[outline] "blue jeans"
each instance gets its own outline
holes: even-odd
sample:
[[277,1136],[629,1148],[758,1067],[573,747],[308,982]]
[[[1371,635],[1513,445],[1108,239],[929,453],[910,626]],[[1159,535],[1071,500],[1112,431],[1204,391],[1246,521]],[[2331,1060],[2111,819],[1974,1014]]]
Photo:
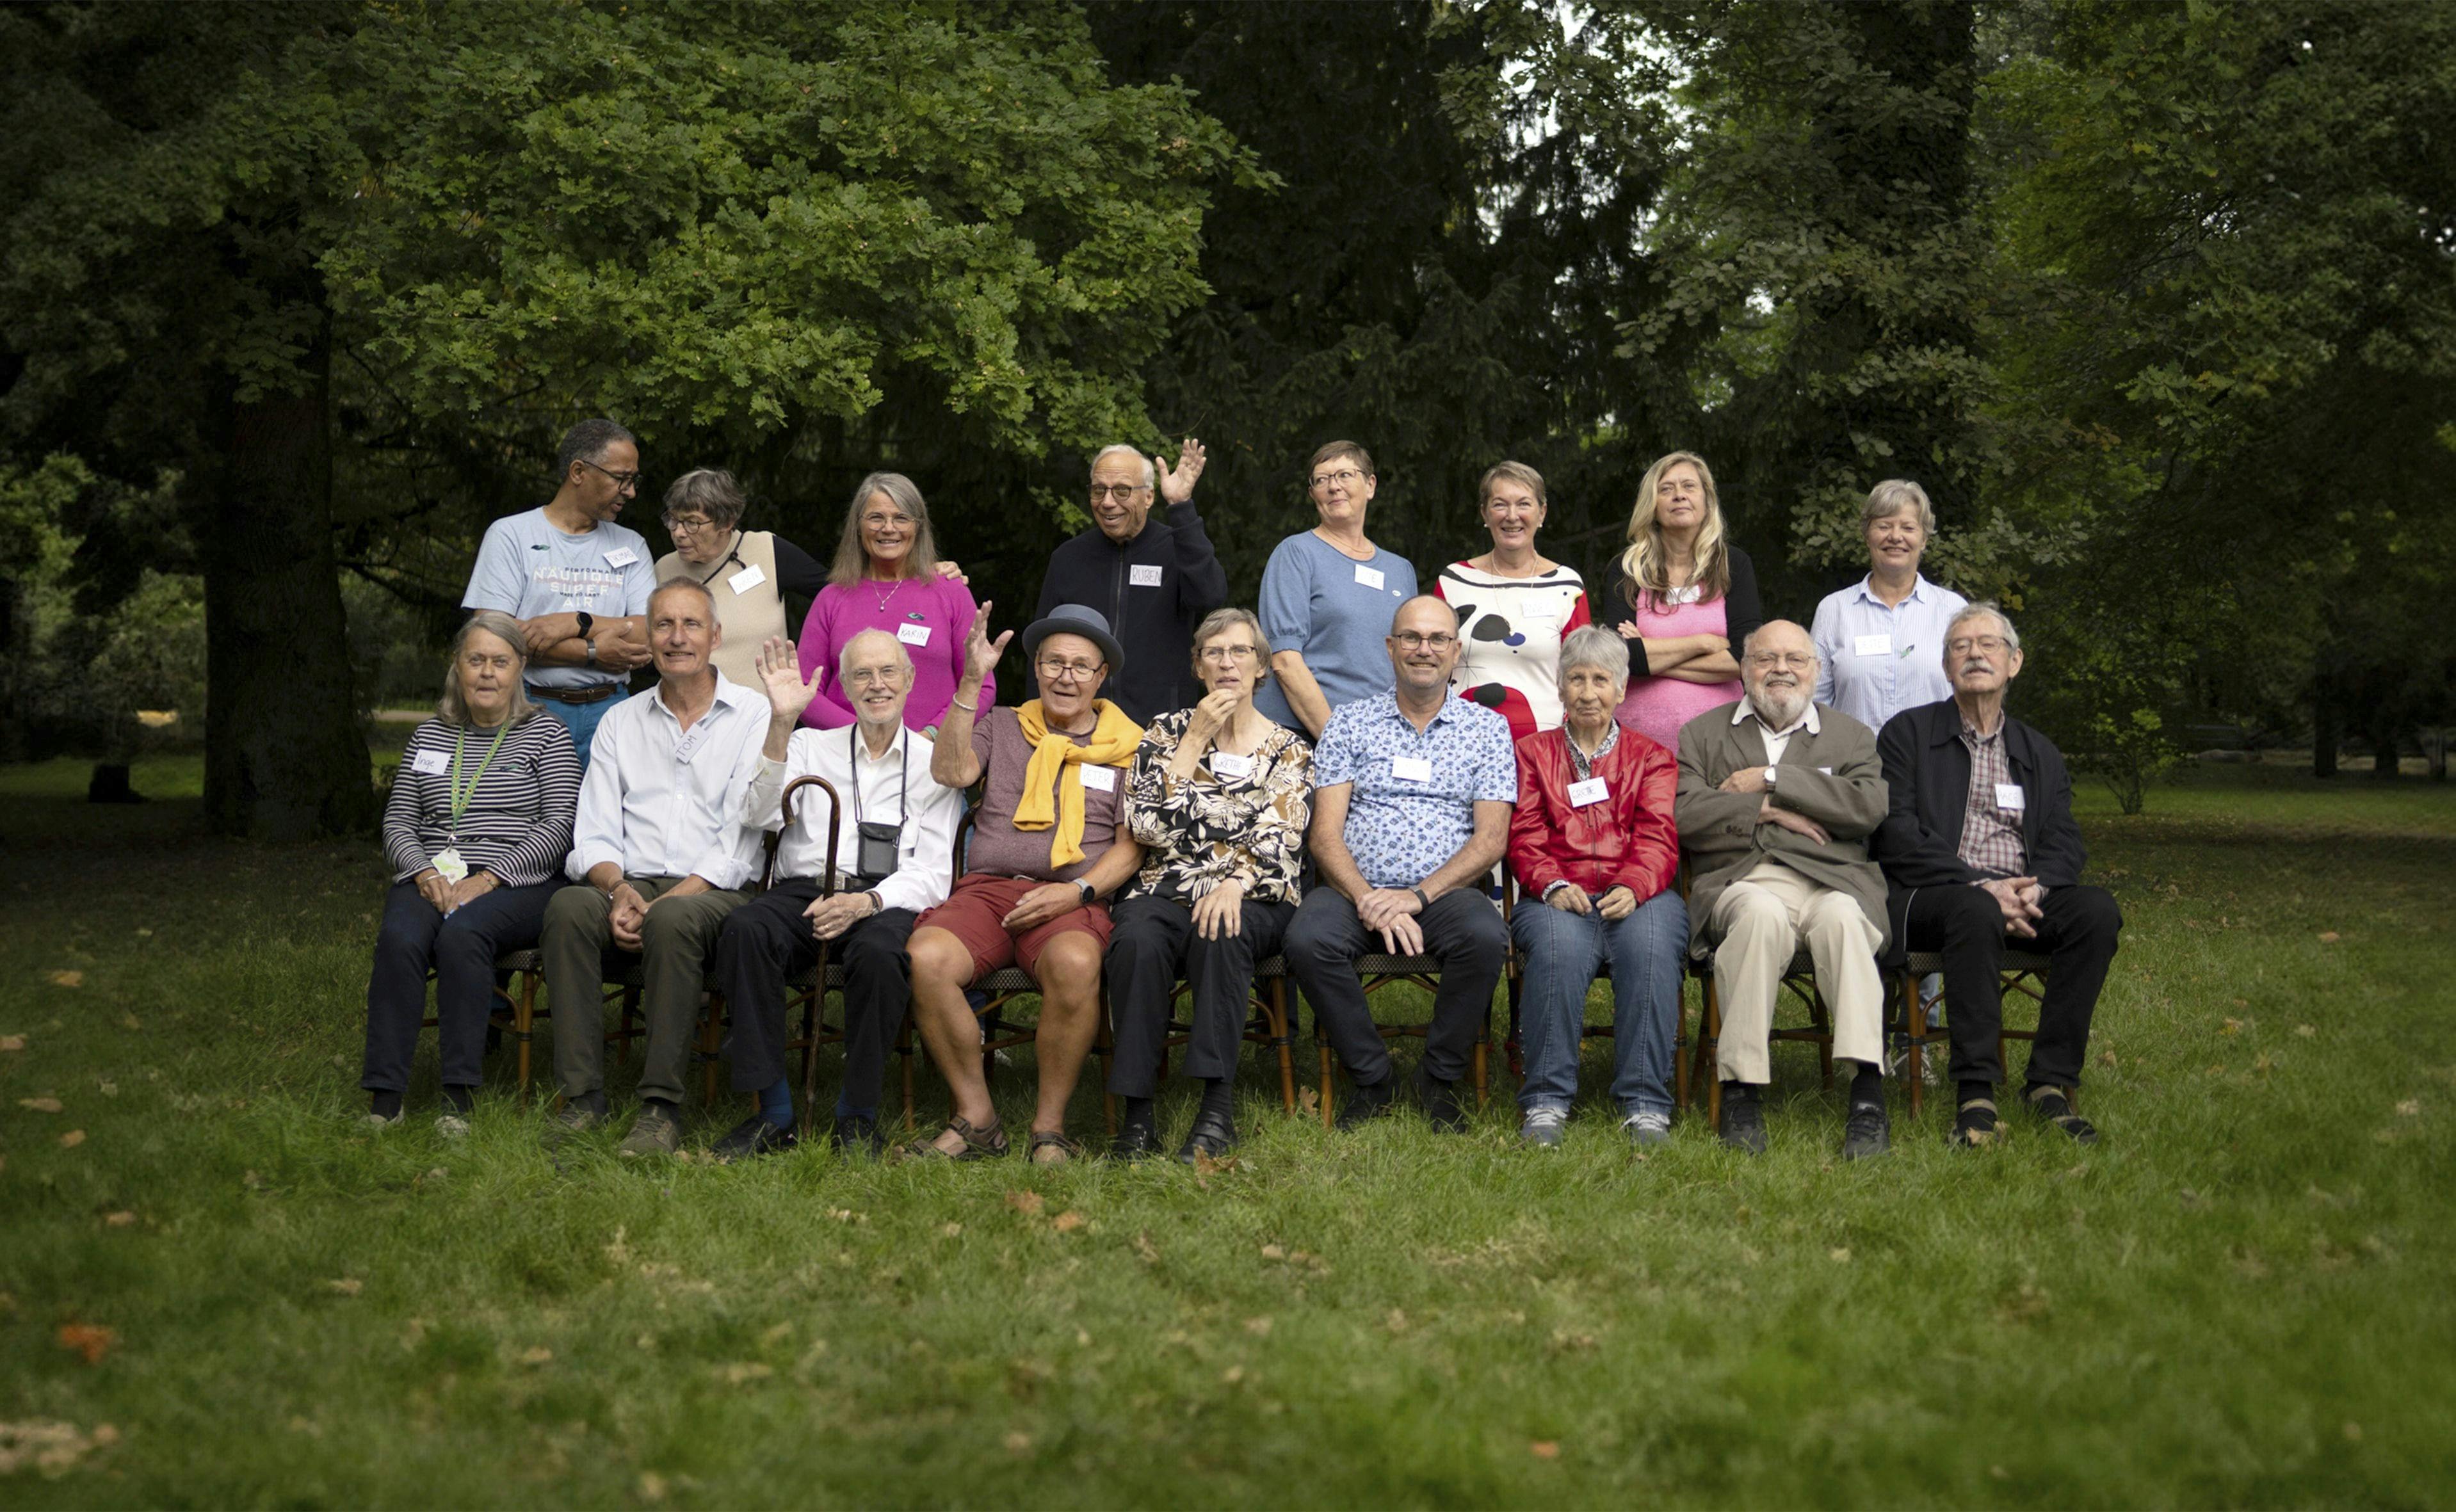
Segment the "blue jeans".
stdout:
[[1686,907],[1677,893],[1667,889],[1615,923],[1593,912],[1575,914],[1528,898],[1513,909],[1511,930],[1524,960],[1520,1031],[1525,1070],[1519,1100],[1524,1111],[1549,1108],[1566,1112],[1574,1099],[1587,992],[1607,960],[1615,998],[1613,1098],[1624,1114],[1673,1111],[1669,1088],[1676,1023],[1681,1002],[1681,962],[1689,935]]
[[533,700],[540,708],[562,723],[569,733],[583,778],[589,762],[594,732],[604,717],[628,695],[618,690],[615,696],[588,704],[575,705],[545,699]]

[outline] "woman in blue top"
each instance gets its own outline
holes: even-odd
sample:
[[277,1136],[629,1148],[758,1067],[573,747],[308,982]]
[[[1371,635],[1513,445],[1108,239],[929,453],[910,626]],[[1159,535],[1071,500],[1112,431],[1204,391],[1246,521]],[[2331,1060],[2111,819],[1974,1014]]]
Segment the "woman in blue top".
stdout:
[[1815,614],[1811,635],[1821,659],[1814,701],[1836,708],[1876,731],[1901,710],[1953,697],[1942,663],[1943,629],[1967,603],[1961,595],[1928,581],[1918,567],[1936,524],[1925,491],[1914,480],[1893,480],[1878,483],[1869,494],[1862,519],[1872,570],[1861,582],[1825,597]]
[[1419,592],[1412,563],[1375,545],[1364,534],[1365,515],[1377,485],[1369,454],[1357,442],[1335,439],[1317,450],[1308,468],[1308,489],[1320,520],[1313,530],[1286,538],[1276,548],[1261,579],[1259,611],[1264,639],[1273,646],[1272,676],[1255,694],[1255,706],[1278,724],[1318,739],[1336,707],[1394,689],[1395,677],[1384,643],[1397,608]]
[[542,713],[522,693],[524,648],[519,624],[504,613],[481,609],[457,635],[438,714],[414,730],[396,774],[384,815],[383,837],[393,872],[368,988],[368,1018],[361,1087],[371,1094],[370,1123],[397,1124],[425,1008],[427,972],[435,972],[443,1110],[437,1128],[449,1138],[463,1134],[481,1067],[494,989],[493,963],[501,951],[535,946],[548,899],[563,884],[581,780],[581,766],[563,724]]

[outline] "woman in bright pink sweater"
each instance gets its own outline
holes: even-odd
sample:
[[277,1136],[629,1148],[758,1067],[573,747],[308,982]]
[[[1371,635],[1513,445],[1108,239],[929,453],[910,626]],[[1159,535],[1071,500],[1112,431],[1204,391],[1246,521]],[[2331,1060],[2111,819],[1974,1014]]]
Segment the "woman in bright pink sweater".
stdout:
[[[961,579],[941,576],[924,499],[916,485],[904,475],[883,472],[867,476],[855,491],[828,582],[810,608],[797,642],[802,674],[819,673],[818,692],[801,717],[803,725],[832,729],[855,724],[855,717],[838,679],[841,650],[855,634],[873,627],[898,637],[914,665],[914,679],[903,716],[908,728],[931,729],[940,723],[958,682],[977,605]],[[983,707],[994,703],[994,684],[984,681]]]

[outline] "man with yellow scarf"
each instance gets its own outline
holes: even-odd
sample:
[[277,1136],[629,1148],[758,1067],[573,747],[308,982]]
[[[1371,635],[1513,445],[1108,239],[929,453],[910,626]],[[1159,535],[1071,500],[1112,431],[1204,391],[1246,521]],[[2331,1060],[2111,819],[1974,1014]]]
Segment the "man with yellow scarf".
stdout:
[[942,1134],[906,1146],[908,1155],[973,1159],[1005,1154],[1011,1146],[987,1091],[977,1022],[964,995],[972,981],[1011,965],[1020,966],[1042,989],[1035,1044],[1040,1081],[1028,1154],[1034,1163],[1059,1164],[1081,1155],[1081,1147],[1065,1134],[1065,1112],[1097,1031],[1101,971],[1112,926],[1103,898],[1136,874],[1142,851],[1124,827],[1125,774],[1144,731],[1098,691],[1126,659],[1104,616],[1080,604],[1057,604],[1022,633],[1041,696],[1017,707],[979,708],[982,687],[1014,632],[987,637],[993,604],[984,603],[972,623],[963,673],[935,742],[931,774],[940,785],[961,789],[987,775],[966,854],[966,868],[946,902],[919,917],[909,944],[912,1019],[953,1095],[953,1114]]

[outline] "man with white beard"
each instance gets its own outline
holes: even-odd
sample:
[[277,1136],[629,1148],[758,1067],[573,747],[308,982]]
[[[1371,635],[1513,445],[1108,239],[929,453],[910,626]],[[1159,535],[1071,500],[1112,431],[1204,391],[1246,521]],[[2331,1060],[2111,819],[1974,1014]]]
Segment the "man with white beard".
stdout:
[[1809,633],[1794,623],[1774,620],[1747,638],[1740,658],[1746,698],[1691,718],[1681,731],[1676,821],[1693,875],[1688,903],[1696,948],[1711,949],[1721,1020],[1716,1067],[1721,1085],[1720,1135],[1726,1144],[1754,1154],[1767,1148],[1759,1090],[1770,1081],[1769,1037],[1781,976],[1803,940],[1811,955],[1819,991],[1832,1011],[1834,1058],[1854,1064],[1842,1155],[1855,1159],[1890,1149],[1882,1080],[1882,982],[1875,960],[1886,942],[1885,881],[1868,852],[1868,839],[1888,814],[1888,795],[1873,731],[1845,714],[1812,703],[1819,659]]

